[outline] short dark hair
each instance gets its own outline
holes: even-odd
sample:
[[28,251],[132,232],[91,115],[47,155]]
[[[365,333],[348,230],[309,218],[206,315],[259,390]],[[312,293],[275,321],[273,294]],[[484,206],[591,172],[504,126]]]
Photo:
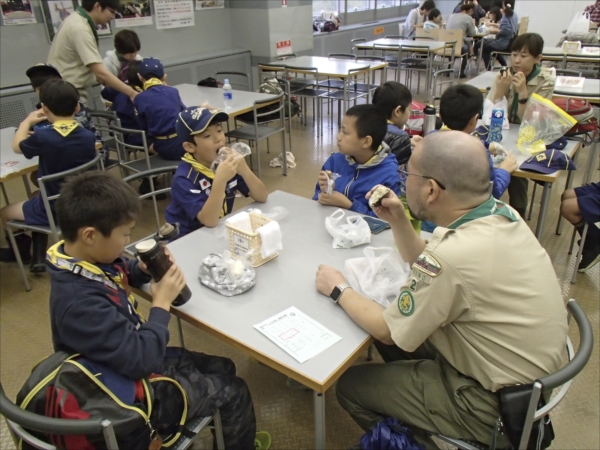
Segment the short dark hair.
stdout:
[[476,87],[466,84],[451,86],[441,96],[439,113],[444,124],[450,129],[461,131],[465,129],[472,118],[477,114],[481,114],[484,101],[483,95]]
[[116,11],[119,11],[121,6],[120,0],[82,0],[81,5],[86,11],[90,12],[93,8],[96,3],[100,3],[99,4],[102,10],[107,9],[105,8],[110,8]]
[[387,119],[391,118],[393,111],[399,106],[403,112],[408,106],[409,108],[412,101],[412,95],[409,89],[401,83],[394,81],[388,81],[377,87],[373,95],[372,103],[380,109],[385,114]]
[[495,6],[491,8],[489,12],[490,14],[494,14],[495,18],[495,19],[498,23],[502,17],[502,13],[501,9],[497,6]]
[[370,104],[362,104],[360,105],[356,105],[347,110],[345,116],[356,117],[356,130],[359,138],[364,138],[371,135],[372,141],[371,149],[375,151],[379,148],[384,138],[387,131],[387,120],[382,110],[377,106]]
[[133,88],[137,87],[142,88],[143,86],[138,76],[139,70],[140,64],[141,66],[141,61],[137,60],[131,62],[128,69],[127,74],[127,81],[129,85]]
[[511,47],[511,52],[517,52],[523,50],[527,50],[533,57],[537,57],[542,54],[543,49],[544,45],[544,40],[539,34],[535,33],[526,33],[516,37]]
[[79,92],[72,84],[62,79],[53,78],[48,80],[41,85],[39,97],[40,102],[50,110],[50,112],[59,117],[68,117],[74,115],[80,98]]
[[141,48],[141,44],[138,36],[136,32],[128,29],[124,29],[115,34],[114,41],[114,46],[117,53],[121,55],[127,54],[134,53],[138,52]]
[[93,227],[105,237],[109,237],[114,229],[136,219],[141,211],[141,204],[137,194],[132,187],[122,180],[103,171],[90,171],[68,179],[62,187],[60,196],[57,200],[55,207],[57,219],[64,239],[69,242],[76,242],[79,229],[86,227]]
[[421,5],[420,9],[426,11],[430,11],[436,7],[435,2],[432,0],[427,0]]
[[465,2],[462,6],[461,4],[460,10],[461,12],[465,11],[474,10],[474,4],[469,2]]
[[439,16],[441,13],[439,9],[435,8],[431,10],[430,9],[428,16],[428,20],[432,20]]
[[41,73],[30,78],[30,82],[33,89],[36,90],[42,86],[47,80],[54,79],[62,79],[59,75],[46,72],[48,73]]

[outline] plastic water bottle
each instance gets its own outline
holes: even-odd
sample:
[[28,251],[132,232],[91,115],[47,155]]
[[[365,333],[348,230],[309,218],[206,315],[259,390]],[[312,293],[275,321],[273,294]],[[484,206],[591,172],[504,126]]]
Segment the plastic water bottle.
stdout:
[[487,142],[501,142],[503,137],[502,134],[502,129],[504,118],[504,109],[493,109],[492,113],[491,118]]
[[223,89],[223,93],[224,105],[225,109],[229,109],[232,105],[231,106],[233,96],[232,92],[232,88],[230,84],[228,79],[224,79]]

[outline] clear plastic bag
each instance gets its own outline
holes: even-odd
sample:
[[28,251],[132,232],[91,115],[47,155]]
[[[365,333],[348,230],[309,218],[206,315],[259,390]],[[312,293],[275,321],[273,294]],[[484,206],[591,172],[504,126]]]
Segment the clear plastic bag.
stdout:
[[578,11],[580,12],[576,12],[567,30],[567,34],[574,33],[586,33],[589,31],[590,21],[590,17],[589,13],[582,11]]
[[327,187],[325,191],[325,193],[330,195],[333,193],[335,186],[335,180],[341,176],[340,174],[336,173],[331,173],[333,172],[326,170],[325,174],[327,178]]
[[527,155],[534,155],[546,150],[546,145],[552,143],[561,137],[577,123],[575,119],[551,101],[543,98],[537,94],[533,94],[529,100],[522,119],[517,142],[517,146],[520,152]]
[[351,287],[360,294],[386,307],[397,297],[400,289],[410,275],[410,267],[408,263],[404,262],[397,250],[387,247],[377,248],[368,246],[364,250],[365,257],[348,259],[345,263],[344,273]]
[[330,216],[325,219],[325,225],[328,232],[333,237],[332,248],[352,248],[359,245],[370,243],[371,239],[371,231],[366,221],[360,216],[356,215],[350,216],[346,216],[345,211],[339,208]]
[[199,279],[202,284],[224,296],[229,297],[241,294],[253,287],[256,283],[256,275],[255,270],[250,263],[249,255],[235,255],[226,250],[221,254],[213,253],[204,258],[199,270]]
[[240,142],[236,142],[227,147],[228,146],[223,147],[218,150],[218,155],[211,165],[210,169],[215,172],[219,164],[228,158],[229,156],[234,155],[238,157],[245,157],[251,154],[251,150],[248,145]]

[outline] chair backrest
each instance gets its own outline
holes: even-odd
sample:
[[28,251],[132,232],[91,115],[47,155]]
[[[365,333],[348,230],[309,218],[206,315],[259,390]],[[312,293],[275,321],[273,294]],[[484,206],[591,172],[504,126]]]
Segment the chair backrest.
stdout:
[[24,428],[43,433],[49,433],[61,435],[78,435],[103,434],[107,448],[114,449],[118,449],[117,443],[113,428],[110,421],[101,419],[92,419],[72,420],[53,418],[42,416],[22,409],[10,400],[6,395],[0,384],[0,412],[5,417],[9,430],[17,448],[19,448],[19,440],[22,439],[31,445],[35,448],[47,450],[54,450],[56,447],[39,440],[26,431]]
[[101,162],[102,154],[98,152],[93,159],[81,165],[71,169],[57,173],[43,176],[38,179],[40,194],[47,216],[49,224],[53,237],[57,242],[58,238],[58,229],[55,222],[50,202],[55,200],[60,196],[60,192],[52,196],[48,196],[46,186],[48,182],[64,180],[68,177],[73,176],[91,169],[92,167],[101,168]]
[[[270,97],[263,100],[258,100],[253,103],[254,118],[254,122],[256,134],[258,134],[258,127],[260,122],[261,122],[260,118],[262,117],[274,115],[276,113],[280,113],[280,128],[285,130],[285,90],[279,94],[275,96]],[[279,103],[274,109],[272,106],[265,111],[258,111],[264,106],[271,105],[275,102]]]
[[416,28],[416,39],[428,38],[432,40],[438,40],[440,29],[434,28]]
[[[348,70],[347,82],[343,85],[347,92],[352,91],[355,95],[357,90],[357,86],[360,84],[369,84],[370,72],[370,65],[364,66]],[[368,99],[370,96],[370,90],[367,90],[363,95]]]
[[359,55],[358,54],[357,59],[358,62],[363,61],[381,62],[385,62],[385,58],[381,56],[365,55]]
[[[136,152],[140,151],[144,153],[144,157],[146,161],[148,170],[151,169],[150,157],[148,147],[145,131],[143,130],[126,129],[116,125],[110,125],[109,128],[113,133],[117,147],[117,153],[120,166],[128,170],[134,170],[127,166],[128,158],[130,152]],[[140,146],[125,142],[125,135],[136,135],[141,137],[142,145]]]
[[[567,338],[567,351],[569,359],[568,363],[556,372],[545,377],[540,378],[533,383],[533,388],[519,447],[521,449],[525,449],[529,440],[533,423],[546,415],[560,403],[566,394],[574,377],[582,371],[590,359],[593,347],[593,333],[591,325],[584,311],[573,298],[567,304],[569,316],[574,318],[579,331],[580,342],[578,350],[575,354],[571,341]],[[544,391],[550,391],[560,386],[560,390],[543,408],[537,409],[540,398]]]
[[[90,116],[92,118],[96,132],[101,136],[103,147],[109,145],[114,145],[117,152],[118,152],[118,148],[110,129],[110,125],[115,124],[113,125],[122,126],[119,118],[115,112],[110,110],[106,111],[96,110],[89,110]],[[104,169],[104,159],[101,159],[102,168]]]
[[399,35],[385,35],[385,39],[403,39],[403,36]]
[[456,57],[462,55],[463,37],[463,30],[455,30],[439,29],[438,39],[439,41],[448,42],[455,42],[455,51],[454,53]]
[[403,23],[399,23],[399,35],[405,38],[405,24]]
[[295,67],[284,66],[285,72],[284,78],[291,80],[294,76],[298,79],[298,75],[303,75],[303,78],[309,78],[309,80],[319,80],[319,73],[318,68],[314,67],[307,67],[293,66]]
[[362,43],[366,43],[366,39],[364,38],[356,38],[351,40],[351,51],[355,53],[357,53],[355,46],[357,44]]
[[565,76],[580,77],[582,76],[582,72],[574,70],[564,69],[555,69],[556,71],[556,75],[559,76]]
[[357,56],[355,54],[339,53],[329,53],[328,58],[329,59],[337,59],[352,60],[356,61]]
[[526,17],[522,17],[519,23],[518,30],[518,35],[524,34],[527,33],[528,28],[529,18],[528,16],[524,16]]
[[215,73],[215,79],[222,81],[227,78],[232,87],[236,86],[240,86],[249,91],[251,90],[250,85],[250,78],[249,74],[241,72],[231,71],[219,71]]

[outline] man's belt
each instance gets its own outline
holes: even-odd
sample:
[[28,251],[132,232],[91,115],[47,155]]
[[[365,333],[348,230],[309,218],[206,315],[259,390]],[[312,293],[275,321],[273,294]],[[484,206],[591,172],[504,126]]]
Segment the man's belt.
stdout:
[[170,139],[175,138],[177,137],[177,133],[173,133],[173,134],[165,136],[155,136],[154,139],[159,140],[166,140]]

